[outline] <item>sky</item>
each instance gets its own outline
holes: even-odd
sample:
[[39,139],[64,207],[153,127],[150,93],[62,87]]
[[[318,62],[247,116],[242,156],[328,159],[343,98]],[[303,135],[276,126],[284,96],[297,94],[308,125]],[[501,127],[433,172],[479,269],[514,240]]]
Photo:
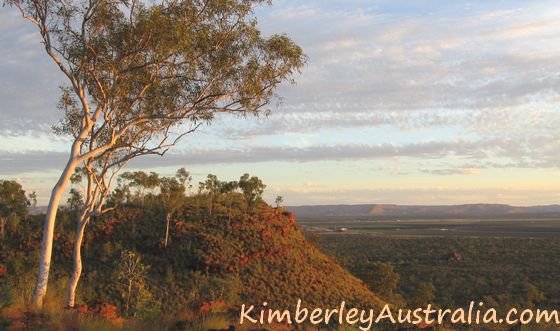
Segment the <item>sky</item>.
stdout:
[[[287,205],[381,203],[422,204],[503,203],[523,206],[560,203],[560,10],[557,1],[440,1],[282,0],[255,10],[263,35],[285,33],[303,48],[310,60],[293,85],[285,84],[278,89],[283,103],[273,105],[270,117],[240,118],[229,115],[218,116],[211,125],[200,128],[164,157],[142,157],[130,164],[129,170],[140,169],[171,175],[177,168],[186,167],[198,182],[211,172],[223,180],[234,180],[246,172],[257,176],[267,184],[266,199],[271,202],[281,194]],[[28,191],[37,191],[40,204],[44,204],[68,156],[71,141],[50,132],[61,116],[56,106],[63,77],[54,63],[47,59],[36,31],[11,8],[0,8],[0,179],[16,179]]]

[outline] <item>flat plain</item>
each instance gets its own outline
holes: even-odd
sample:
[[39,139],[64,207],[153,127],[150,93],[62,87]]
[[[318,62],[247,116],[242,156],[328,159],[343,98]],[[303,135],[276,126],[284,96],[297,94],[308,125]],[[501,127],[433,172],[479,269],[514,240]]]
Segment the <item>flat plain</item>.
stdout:
[[384,236],[426,236],[449,237],[527,237],[531,238],[542,237],[553,237],[560,236],[560,217],[506,217],[484,218],[409,219],[384,219],[332,217],[334,218],[310,219],[300,219],[299,222],[305,230],[325,234],[365,234]]

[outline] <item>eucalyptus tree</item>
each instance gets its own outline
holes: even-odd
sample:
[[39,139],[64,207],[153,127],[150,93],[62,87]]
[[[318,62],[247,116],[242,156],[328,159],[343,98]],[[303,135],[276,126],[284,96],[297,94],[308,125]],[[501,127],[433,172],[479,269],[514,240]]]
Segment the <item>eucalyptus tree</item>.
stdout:
[[45,218],[37,281],[32,305],[41,307],[46,294],[51,258],[56,216],[60,200],[76,167],[92,164],[123,147],[135,150],[128,157],[154,153],[162,155],[184,135],[195,130],[201,123],[210,122],[217,113],[257,114],[266,110],[275,95],[275,89],[281,82],[293,80],[293,75],[302,68],[306,60],[299,46],[283,35],[262,36],[256,25],[256,19],[253,12],[255,6],[270,2],[263,0],[168,0],[147,3],[135,0],[3,0],[6,4],[19,10],[22,16],[36,27],[47,55],[59,68],[66,82],[62,89],[59,106],[65,113],[55,131],[73,138],[67,163],[53,188]]
[[5,234],[8,221],[11,217],[19,217],[23,218],[27,215],[30,202],[26,196],[25,192],[20,184],[12,180],[0,180],[0,237],[3,238]]
[[239,183],[236,181],[229,181],[225,182],[222,182],[220,186],[220,192],[224,195],[226,199],[228,215],[228,219],[231,220],[231,209],[234,197],[239,186]]
[[167,247],[169,240],[170,223],[173,216],[184,204],[186,199],[186,193],[192,179],[188,171],[183,168],[179,169],[174,177],[162,177],[160,180],[160,195],[159,199],[164,205],[166,213],[166,229],[165,233],[164,246]]
[[136,193],[139,200],[144,207],[146,191],[150,191],[151,194],[154,195],[154,190],[160,185],[160,181],[159,174],[153,172],[147,173],[143,171],[137,171],[133,172],[125,172],[120,176],[122,180],[128,181],[128,186],[137,189]]
[[209,216],[211,216],[213,211],[214,199],[220,192],[221,183],[218,179],[216,175],[212,174],[208,174],[205,182],[199,182],[199,192],[206,192],[208,199],[208,206]]
[[33,191],[29,194],[28,198],[29,198],[30,207],[36,208],[37,206],[37,195],[35,191]]
[[248,211],[252,210],[255,205],[260,201],[262,201],[262,195],[266,186],[262,181],[262,180],[255,176],[250,177],[247,173],[240,177],[238,185],[242,192],[247,205],[247,209]]
[[149,267],[142,263],[140,255],[135,252],[126,250],[121,253],[121,259],[119,267],[118,277],[124,286],[123,293],[125,298],[125,316],[129,316],[129,311],[131,306],[133,294],[139,295],[141,291],[145,286],[145,282]]
[[275,199],[276,208],[280,208],[282,203],[284,202],[284,200],[283,196],[277,196]]

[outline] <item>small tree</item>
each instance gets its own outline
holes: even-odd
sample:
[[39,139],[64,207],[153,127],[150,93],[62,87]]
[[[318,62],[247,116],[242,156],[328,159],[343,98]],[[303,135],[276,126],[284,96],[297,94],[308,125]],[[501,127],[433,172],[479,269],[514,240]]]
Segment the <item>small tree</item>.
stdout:
[[153,196],[155,190],[160,184],[160,179],[158,174],[154,172],[146,173],[142,171],[136,171],[134,172],[124,172],[120,177],[124,180],[128,181],[128,187],[136,188],[136,192],[138,199],[141,203],[144,207],[146,192],[150,192]]
[[[67,83],[63,88],[59,104],[65,115],[56,132],[73,138],[67,163],[52,191],[45,218],[37,282],[33,300],[34,306],[41,307],[46,294],[51,258],[56,216],[60,200],[76,167],[91,166],[100,160],[108,160],[107,153],[116,156],[111,162],[119,164],[125,159],[147,154],[163,154],[181,138],[194,130],[203,122],[210,122],[217,113],[259,114],[270,103],[277,85],[291,78],[294,72],[299,71],[306,61],[301,49],[285,36],[279,35],[263,38],[256,26],[252,8],[267,1],[260,0],[205,1],[193,0],[165,1],[147,4],[136,0],[3,0],[6,4],[19,10],[24,18],[37,27],[47,54],[60,69]],[[121,160],[118,156],[122,149],[127,150]]]
[[72,211],[78,211],[82,209],[84,205],[83,197],[81,193],[75,188],[71,188],[69,192],[69,195],[67,200],[68,208]]
[[184,168],[180,168],[177,172],[175,177],[163,177],[160,181],[160,198],[166,210],[166,226],[164,246],[167,247],[169,239],[170,223],[173,216],[184,204],[186,197],[186,190],[192,178],[189,173]]
[[125,315],[129,317],[129,311],[134,302],[138,301],[140,295],[142,295],[145,289],[145,279],[149,268],[143,264],[140,257],[137,253],[130,251],[123,251],[121,255],[120,267],[118,277],[124,287],[123,295],[125,300]]
[[25,194],[25,193],[20,184],[15,181],[7,180],[0,180],[0,237],[4,238],[7,223],[9,218],[14,217],[18,217],[25,218],[27,215],[30,203]]
[[29,194],[28,198],[30,206],[34,208],[37,207],[37,195],[35,191],[34,191]]
[[277,196],[275,200],[276,207],[279,208],[280,208],[282,203],[283,203],[284,199],[282,196]]
[[227,182],[223,182],[220,186],[220,192],[224,195],[226,199],[228,215],[228,219],[231,220],[231,209],[233,201],[234,198],[237,193],[236,191],[239,187],[239,183],[236,181],[229,181]]
[[208,207],[209,215],[212,215],[214,200],[216,196],[220,193],[221,187],[222,182],[218,180],[217,176],[212,174],[208,174],[205,182],[199,182],[199,191],[201,192],[205,191],[207,193],[208,201]]
[[244,197],[247,204],[247,210],[252,210],[255,205],[262,200],[262,195],[266,186],[258,177],[254,176],[250,177],[250,174],[244,174],[240,179],[238,183],[239,187],[242,191]]

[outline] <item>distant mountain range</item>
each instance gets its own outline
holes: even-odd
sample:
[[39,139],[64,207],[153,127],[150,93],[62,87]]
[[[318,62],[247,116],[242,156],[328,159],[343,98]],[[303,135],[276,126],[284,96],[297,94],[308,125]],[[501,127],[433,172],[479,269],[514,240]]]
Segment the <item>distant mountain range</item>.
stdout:
[[424,217],[437,218],[457,217],[458,218],[481,217],[520,216],[560,216],[560,205],[547,205],[541,206],[519,207],[502,204],[474,204],[433,206],[421,205],[368,204],[362,204],[358,205],[320,205],[290,206],[285,208],[294,213],[300,219],[305,219],[325,217],[329,218],[340,217],[354,217],[361,218],[368,217],[391,218],[399,217],[404,218],[420,218]]

